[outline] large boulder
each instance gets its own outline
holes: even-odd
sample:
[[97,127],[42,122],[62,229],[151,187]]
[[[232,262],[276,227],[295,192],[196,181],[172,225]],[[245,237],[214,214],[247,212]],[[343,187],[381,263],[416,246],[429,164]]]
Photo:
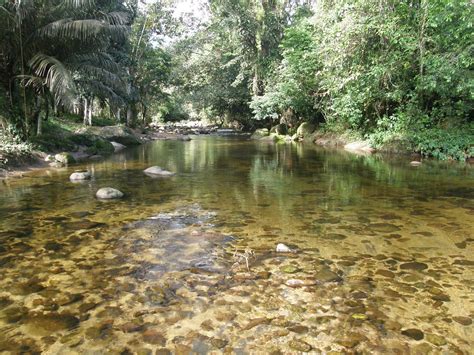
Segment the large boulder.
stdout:
[[355,153],[364,154],[369,154],[374,153],[375,149],[371,147],[370,143],[367,141],[355,141],[344,145],[344,149],[351,152]]
[[76,163],[76,159],[74,158],[72,154],[66,152],[62,152],[55,155],[55,157],[54,157],[56,161],[64,165],[67,165]]
[[91,173],[88,171],[76,171],[70,175],[70,180],[73,181],[82,181],[87,180],[91,178]]
[[282,123],[281,123],[277,125],[272,127],[270,131],[270,134],[274,133],[278,135],[286,135],[288,131],[288,128],[286,124]]
[[125,195],[122,192],[116,189],[109,187],[105,187],[100,189],[96,192],[96,197],[99,199],[116,199],[121,198]]
[[258,129],[251,135],[251,139],[261,139],[261,138],[269,136],[270,133],[268,129],[266,128],[260,128],[262,129]]
[[271,135],[263,137],[259,139],[260,142],[273,143],[274,143],[278,142],[280,138],[278,137],[281,137],[275,134],[271,134]]
[[114,148],[114,152],[117,152],[122,150],[126,148],[126,146],[120,143],[113,141],[110,142]]
[[152,166],[143,171],[145,172],[144,173],[153,177],[168,177],[173,176],[176,174],[175,173],[165,170],[158,166]]
[[298,128],[296,133],[296,137],[299,139],[303,139],[308,137],[314,132],[316,128],[315,125],[312,124],[308,122],[303,122]]
[[136,135],[133,132],[130,128],[123,126],[109,126],[99,127],[93,126],[91,127],[84,127],[80,129],[77,133],[86,134],[90,134],[98,136],[112,142],[116,142],[126,146],[131,145],[137,145],[142,143]]

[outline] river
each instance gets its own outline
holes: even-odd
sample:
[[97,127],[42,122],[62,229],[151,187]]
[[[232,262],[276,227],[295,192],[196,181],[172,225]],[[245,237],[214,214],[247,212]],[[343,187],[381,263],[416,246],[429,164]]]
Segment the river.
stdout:
[[[406,157],[360,156],[303,144],[265,144],[237,137],[197,136],[190,141],[157,141],[128,149],[104,160],[63,169],[43,170],[0,182],[0,353],[91,354],[244,353],[347,353],[469,353],[474,347],[473,245],[474,239],[474,175],[472,167],[460,164],[428,161],[417,167],[410,166]],[[95,199],[95,192],[106,185],[123,191],[124,199],[106,202]],[[154,164],[177,173],[172,178],[151,178],[142,171]],[[82,183],[71,183],[68,176],[77,168],[90,169],[93,179]],[[275,253],[278,243],[286,244],[292,252]]]

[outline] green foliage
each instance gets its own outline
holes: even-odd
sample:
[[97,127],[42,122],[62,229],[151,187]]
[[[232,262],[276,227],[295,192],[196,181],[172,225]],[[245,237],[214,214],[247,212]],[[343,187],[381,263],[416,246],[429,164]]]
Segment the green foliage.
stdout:
[[79,146],[85,147],[85,152],[89,154],[98,154],[105,155],[113,153],[114,149],[112,144],[103,138],[89,134],[78,134],[74,132],[83,125],[77,122],[77,116],[71,115],[66,115],[69,117],[60,119],[56,118],[52,118],[44,123],[44,131],[42,135],[33,137],[30,139],[32,146],[36,149],[47,152],[72,151],[78,150]]
[[33,147],[30,143],[26,143],[20,140],[17,134],[13,133],[11,127],[7,127],[6,131],[0,127],[0,169],[6,168],[6,167],[14,165],[19,160],[30,157]]
[[[282,118],[289,108],[305,120],[324,120],[326,130],[343,132],[347,130],[360,133],[379,147],[394,141],[412,142],[414,150],[443,159],[451,158],[460,159],[470,155],[467,143],[472,138],[465,129],[452,132],[450,127],[469,124],[472,120],[474,109],[474,45],[472,41],[474,10],[471,1],[424,0],[416,1],[392,1],[364,0],[352,2],[337,0],[329,2],[322,1],[314,5],[314,16],[298,18],[286,31],[280,46],[282,50],[282,60],[265,95],[253,98],[251,105],[256,119],[261,120],[267,117]],[[412,137],[411,131],[421,132],[419,136]]]
[[111,154],[114,152],[114,148],[112,144],[109,142],[103,139],[94,139],[93,141],[92,139],[92,144],[84,144],[87,146],[86,153],[93,155],[106,155]]
[[460,128],[445,129],[437,128],[433,128],[419,131],[411,136],[412,143],[415,147],[416,151],[420,152],[423,156],[431,156],[443,160],[452,159],[464,161],[465,159],[474,157],[474,123]]
[[104,127],[105,126],[112,126],[117,124],[117,121],[111,118],[105,117],[93,117],[93,119],[92,121],[94,126]]

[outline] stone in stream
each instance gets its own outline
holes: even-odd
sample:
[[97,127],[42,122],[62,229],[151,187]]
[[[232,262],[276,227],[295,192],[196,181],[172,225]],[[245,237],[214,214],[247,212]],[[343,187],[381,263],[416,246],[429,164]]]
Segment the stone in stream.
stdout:
[[419,166],[423,164],[419,161],[411,161],[410,164],[412,166],[416,166],[414,167]]
[[34,316],[30,318],[26,321],[28,327],[31,332],[38,335],[48,335],[53,332],[68,330],[70,330],[78,326],[79,322],[78,318],[72,315],[68,314],[64,314],[50,313],[52,314]]
[[122,192],[116,189],[109,187],[105,187],[100,189],[96,192],[96,197],[99,199],[116,199],[121,198],[125,195]]
[[417,329],[411,328],[410,329],[406,329],[401,332],[404,335],[418,341],[423,339],[424,338],[424,334],[421,330]]
[[212,338],[211,340],[211,344],[215,347],[219,349],[221,349],[225,347],[228,343],[228,341],[224,339]]
[[113,141],[110,142],[114,148],[114,152],[117,152],[122,150],[126,148],[126,146],[120,143]]
[[323,283],[330,282],[338,282],[342,281],[341,277],[332,271],[328,269],[324,268],[315,275],[315,279],[319,282]]
[[289,247],[286,245],[282,243],[278,243],[276,247],[276,252],[289,253],[290,253],[294,251]]
[[442,346],[447,344],[447,343],[446,339],[438,335],[434,334],[426,334],[426,340],[430,343],[437,346]]
[[87,180],[91,178],[91,173],[88,171],[76,171],[70,175],[70,180],[73,181],[82,181]]
[[148,329],[143,332],[143,341],[150,344],[164,346],[166,343],[166,339],[163,335],[162,333],[153,329]]
[[408,262],[400,265],[400,269],[405,270],[413,270],[420,271],[424,270],[428,268],[428,265],[424,263],[416,262]]
[[54,156],[55,160],[60,163],[66,165],[76,163],[76,159],[69,153],[65,152],[61,153],[59,153]]
[[281,267],[280,266],[280,271],[284,273],[291,274],[299,272],[301,270],[297,267],[292,265],[286,265]]
[[285,284],[286,286],[294,288],[302,287],[307,286],[312,286],[316,285],[316,281],[307,279],[290,279],[285,282]]
[[289,347],[294,350],[301,352],[307,352],[311,351],[312,347],[311,345],[307,343],[302,340],[296,339],[292,339],[288,344]]
[[467,326],[471,325],[472,323],[472,319],[470,317],[460,316],[457,316],[453,317],[453,320],[462,325]]
[[165,170],[158,166],[153,166],[148,168],[143,172],[146,174],[153,177],[157,176],[164,177],[174,176],[175,174],[175,173]]

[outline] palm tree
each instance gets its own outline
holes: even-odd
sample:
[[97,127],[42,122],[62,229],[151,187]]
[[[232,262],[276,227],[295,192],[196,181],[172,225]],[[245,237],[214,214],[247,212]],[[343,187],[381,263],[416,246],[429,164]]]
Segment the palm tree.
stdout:
[[119,1],[71,0],[10,0],[0,7],[0,49],[0,73],[3,79],[2,84],[8,93],[12,107],[19,107],[21,114],[21,126],[26,134],[32,134],[31,125],[36,125],[37,133],[41,133],[39,113],[42,106],[48,111],[50,106],[71,111],[83,111],[89,123],[94,97],[103,103],[116,106],[124,104],[127,92],[125,82],[126,72],[117,63],[121,56],[126,56],[127,38],[130,25],[130,13],[123,3]]

